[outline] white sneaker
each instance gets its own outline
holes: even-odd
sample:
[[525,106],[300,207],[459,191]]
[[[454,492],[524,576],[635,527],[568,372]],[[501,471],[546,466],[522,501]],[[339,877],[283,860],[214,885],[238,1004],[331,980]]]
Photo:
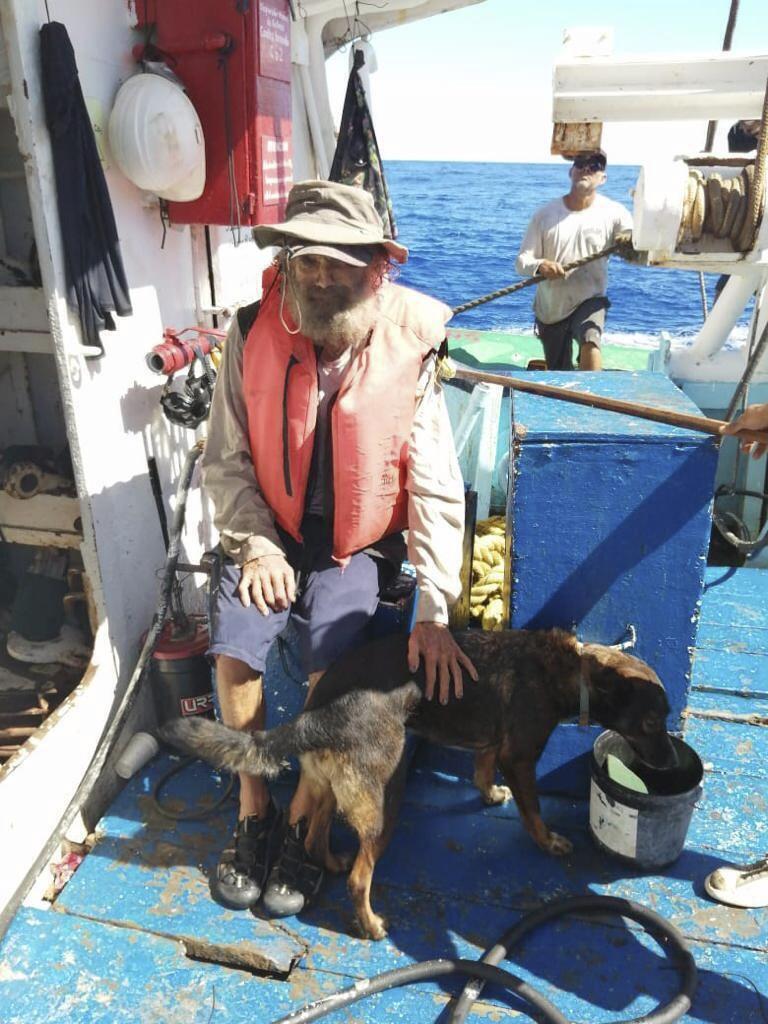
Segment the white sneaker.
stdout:
[[744,866],[721,867],[708,875],[704,883],[707,893],[715,900],[732,906],[744,908],[759,908],[768,906],[768,855],[752,864]]

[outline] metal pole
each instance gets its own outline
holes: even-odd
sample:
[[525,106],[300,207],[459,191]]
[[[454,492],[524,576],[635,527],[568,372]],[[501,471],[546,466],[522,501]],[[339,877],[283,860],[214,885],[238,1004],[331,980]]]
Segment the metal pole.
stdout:
[[[722,50],[726,52],[730,50],[738,12],[739,4],[739,0],[731,0],[730,10],[723,41]],[[705,152],[711,152],[718,122],[715,120],[711,120],[708,125],[705,147]]]

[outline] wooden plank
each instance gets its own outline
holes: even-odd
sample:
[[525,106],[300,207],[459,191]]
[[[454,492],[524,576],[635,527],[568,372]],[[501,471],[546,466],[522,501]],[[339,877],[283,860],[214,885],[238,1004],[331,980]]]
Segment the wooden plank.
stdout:
[[22,353],[53,354],[53,345],[50,333],[44,332],[17,330],[13,331],[0,328],[0,351]]
[[[568,918],[536,931],[510,953],[510,969],[540,989],[570,1020],[636,1019],[673,995],[678,978],[657,946],[635,926],[627,926],[620,917],[605,916],[598,921]],[[476,959],[523,915],[488,904],[407,892],[380,884],[376,894],[391,927],[388,938],[378,943],[363,942],[348,934],[340,885],[333,888],[339,899],[327,899],[322,911],[314,912],[312,922],[298,920],[291,926],[312,948],[307,962],[313,969],[333,971],[343,962],[345,973],[362,977],[441,955]],[[762,987],[768,979],[768,967],[757,950],[719,948],[719,955],[705,957],[711,976],[701,981],[694,1012],[684,1020],[740,1024],[752,1014],[757,1002],[749,981]],[[495,988],[484,991],[484,999],[495,1003],[491,1013],[481,1005],[475,1009],[479,1019],[491,1015],[508,1002]],[[360,1021],[376,1021],[371,1008],[366,1003],[358,1004]],[[696,943],[694,952],[697,962],[708,947]],[[736,971],[742,976],[735,980],[714,971]]]
[[[763,699],[768,697],[768,650],[764,653],[744,652],[736,650],[725,650],[714,648],[697,648],[693,663],[691,704],[698,704],[698,693],[710,692],[714,694],[727,693]],[[768,647],[768,635],[765,639]]]
[[702,798],[692,818],[687,841],[690,848],[716,852],[731,863],[752,863],[757,856],[768,850],[768,792],[763,778],[747,776],[733,777],[712,770],[705,773]]
[[768,724],[768,695],[763,694],[757,695],[746,693],[735,693],[726,689],[718,688],[706,689],[698,689],[691,693],[687,713],[689,717],[697,714],[710,716],[721,715],[725,718],[734,716],[738,717],[751,716],[762,719]]
[[456,375],[459,379],[496,384],[504,388],[621,414],[718,436],[725,422],[715,419],[662,409],[636,402],[578,391],[488,371],[475,369],[456,363]]
[[57,903],[57,909],[74,916],[148,932],[183,942],[189,953],[197,959],[264,972],[286,974],[304,954],[305,948],[269,922],[256,920],[253,916],[225,909],[212,901],[208,880],[227,838],[227,830],[211,833],[217,849],[206,852],[203,864],[199,862],[200,849],[186,834],[174,841],[169,837],[148,841],[144,837],[131,841],[111,837],[100,840],[96,851],[87,857]]
[[42,334],[49,334],[49,323],[47,313],[45,295],[42,288],[18,286],[0,286],[0,332],[29,331]]
[[62,495],[40,494],[25,499],[15,498],[0,490],[0,527],[6,540],[10,542],[70,548],[78,548],[82,540],[81,504],[77,498]]
[[0,420],[0,449],[15,444],[36,444],[38,440],[33,412],[34,405],[31,394],[26,360],[20,353],[8,353],[0,356]]
[[697,631],[696,646],[697,651],[719,651],[729,654],[748,654],[760,656],[768,656],[768,628],[753,624],[746,625],[736,628],[731,625],[724,625],[719,622],[702,621]]
[[558,122],[626,121],[708,119],[760,118],[768,68],[768,55],[716,54],[697,56],[636,56],[614,59],[559,61],[554,68],[552,120]]
[[[3,1024],[217,1024],[266,1024],[349,983],[345,974],[295,970],[288,981],[270,979],[216,965],[198,963],[185,957],[181,944],[145,933],[26,908],[20,911],[0,947],[0,971]],[[448,995],[433,985],[430,990],[420,987],[393,991],[334,1015],[339,1024],[354,1024],[362,1020],[427,1022],[435,1018],[448,1003]],[[497,1020],[518,1016],[501,1009]]]
[[426,816],[405,808],[398,828],[397,839],[383,857],[376,874],[378,884],[521,911],[549,899],[590,891],[634,899],[653,907],[683,930],[688,937],[703,941],[738,942],[768,951],[768,911],[735,911],[713,903],[704,896],[703,879],[722,862],[732,859],[729,851],[688,845],[674,866],[655,872],[641,872],[597,852],[587,833],[587,806],[580,829],[563,826],[558,820],[550,823],[574,843],[574,851],[563,859],[542,854],[516,821],[445,811]]
[[708,566],[705,571],[705,596],[704,601],[705,607],[712,605],[713,600],[717,602],[719,596],[726,596],[736,598],[751,598],[768,600],[768,582],[766,574],[753,568],[744,568],[722,567]]
[[[363,942],[345,934],[336,902],[312,924],[291,921],[300,937],[313,946],[313,968],[295,970],[287,983],[186,959],[179,944],[150,935],[25,908],[19,913],[0,949],[5,1024],[120,1024],[139,1021],[167,1024],[201,1024],[218,1016],[234,1023],[272,1020],[320,996],[347,986],[352,980],[434,956],[457,955],[474,958],[521,916],[495,907],[402,893],[385,887],[380,897],[393,922],[390,938],[380,943]],[[571,1020],[647,1014],[658,1001],[671,997],[677,980],[665,957],[651,941],[616,917],[597,921],[567,919],[539,931],[512,953],[513,971],[541,988]],[[764,991],[767,969],[762,953],[747,948],[694,943],[693,954],[702,972],[694,1006],[686,1021],[725,1024],[756,1020],[757,1001],[751,984]],[[368,1000],[333,1018],[346,1022],[393,1020],[422,1024],[437,1018],[447,999],[445,986],[429,985],[392,992],[383,1000]],[[514,1018],[497,991],[486,991],[475,1012],[492,1020]]]
[[[56,904],[58,909],[77,916],[138,929],[181,940],[195,957],[256,970],[287,973],[304,952],[304,947],[268,922],[255,920],[252,915],[229,911],[212,901],[207,881],[234,826],[234,802],[203,821],[174,823],[159,815],[146,795],[170,760],[162,757],[132,779],[118,799],[111,814],[101,821],[99,845],[84,861]],[[214,774],[205,766],[197,764],[179,780],[193,801],[202,807],[214,800]]]
[[[703,795],[692,818],[688,836],[688,847],[703,850],[714,850],[730,860],[745,863],[754,860],[756,850],[768,849],[768,795],[762,779],[742,776],[736,781],[709,770],[705,776]],[[491,807],[484,806],[476,789],[469,782],[437,773],[418,770],[410,776],[404,803],[411,805],[427,819],[435,809],[458,815],[473,815],[510,821],[520,818],[514,800]],[[544,794],[540,800],[543,819],[557,830],[570,835],[584,830],[588,814],[585,800]]]
[[768,780],[768,728],[691,717],[686,721],[685,738],[697,751],[703,762],[713,765],[717,772],[729,777],[746,776]]

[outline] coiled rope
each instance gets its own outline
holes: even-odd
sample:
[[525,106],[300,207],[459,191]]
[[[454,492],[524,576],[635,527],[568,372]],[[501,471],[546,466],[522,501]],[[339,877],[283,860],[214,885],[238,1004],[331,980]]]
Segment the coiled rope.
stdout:
[[479,621],[484,630],[502,630],[504,625],[504,603],[503,596],[504,574],[504,562],[506,547],[506,536],[505,517],[501,515],[477,522],[473,549],[472,570],[472,581],[470,597],[470,615]]
[[715,171],[706,176],[699,168],[690,168],[683,203],[683,211],[678,236],[678,245],[698,242],[706,235],[729,240],[736,251],[747,251],[751,249],[762,213],[762,193],[758,186],[755,164],[749,163],[735,177],[723,177],[719,172]]
[[715,170],[706,176],[699,168],[690,168],[677,244],[696,242],[706,235],[729,240],[736,251],[745,252],[753,249],[763,215],[766,173],[766,158],[768,154],[768,84],[764,98],[758,145],[755,161],[746,165],[739,174],[726,178]]

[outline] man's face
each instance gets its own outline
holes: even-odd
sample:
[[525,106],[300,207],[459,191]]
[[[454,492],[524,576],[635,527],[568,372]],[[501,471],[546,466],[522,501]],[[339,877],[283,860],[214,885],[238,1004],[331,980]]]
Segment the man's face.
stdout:
[[369,302],[375,291],[371,266],[356,267],[322,255],[295,255],[288,263],[288,271],[294,300],[300,313],[302,333],[333,352],[361,343],[372,325],[372,313]]
[[370,294],[368,286],[368,267],[356,267],[322,255],[309,254],[292,257],[289,265],[294,286],[303,312],[305,306],[311,306],[316,315],[330,317],[337,313],[350,309]]
[[603,163],[598,157],[587,156],[585,157],[577,157],[574,161],[570,173],[572,184],[575,189],[580,192],[588,192],[593,191],[605,182],[606,176]]

